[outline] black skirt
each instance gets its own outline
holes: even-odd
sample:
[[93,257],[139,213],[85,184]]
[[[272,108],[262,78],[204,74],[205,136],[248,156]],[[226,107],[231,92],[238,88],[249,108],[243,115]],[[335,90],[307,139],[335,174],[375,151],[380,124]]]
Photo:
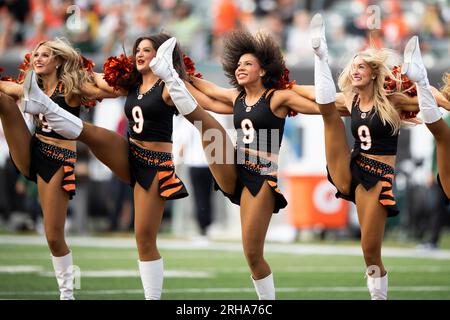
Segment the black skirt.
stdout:
[[[274,213],[278,213],[280,209],[285,208],[288,203],[278,187],[277,168],[276,164],[268,160],[245,153],[244,155],[245,159],[241,159],[241,161],[237,161],[236,169],[237,171],[237,179],[234,194],[228,194],[222,190],[214,179],[214,186],[215,190],[219,190],[235,204],[240,205],[242,191],[245,186],[253,196],[257,195],[261,189],[264,183],[267,183],[271,189],[275,199]],[[237,158],[236,151],[235,153],[235,159]]]
[[[337,198],[341,198],[355,203],[355,194],[357,186],[360,184],[367,190],[369,190],[373,187],[380,181],[382,181],[382,189],[379,196],[379,202],[387,211],[388,217],[392,217],[399,214],[399,210],[397,207],[395,198],[393,192],[393,182],[395,174],[394,168],[384,163],[365,157],[357,153],[353,153],[350,166],[352,177],[351,186],[349,195],[342,194],[338,189],[336,196]],[[329,173],[327,167],[328,179],[333,185],[335,185]]]
[[[30,144],[30,169],[29,174],[25,176],[26,179],[37,183],[37,174],[48,184],[52,178],[59,169],[63,166],[64,173],[64,177],[61,183],[61,187],[68,193],[70,200],[74,197],[76,189],[76,180],[74,171],[77,158],[77,153],[73,151],[53,145],[42,142],[36,136],[32,136]],[[16,166],[16,170],[19,171]]]
[[149,189],[156,175],[159,183],[159,195],[167,200],[171,200],[183,198],[188,196],[188,193],[183,182],[178,177],[175,172],[175,167],[173,163],[172,154],[164,152],[158,152],[144,149],[129,141],[129,154],[130,174],[131,180],[130,184],[133,188],[136,182],[147,191]]

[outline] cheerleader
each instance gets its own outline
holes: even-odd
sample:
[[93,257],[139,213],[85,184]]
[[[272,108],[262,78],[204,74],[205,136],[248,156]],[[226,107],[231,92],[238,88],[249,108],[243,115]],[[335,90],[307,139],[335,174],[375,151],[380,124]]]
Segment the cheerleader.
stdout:
[[[157,247],[156,239],[167,200],[179,199],[188,196],[185,186],[175,173],[172,152],[172,118],[177,112],[164,82],[148,67],[161,44],[169,38],[167,34],[159,33],[137,39],[134,44],[132,61],[130,67],[131,73],[124,77],[112,87],[103,79],[109,75],[95,74],[95,82],[100,92],[95,98],[126,96],[125,113],[128,119],[128,137],[126,138],[119,134],[93,125],[72,117],[63,109],[48,99],[37,86],[32,73],[26,78],[24,111],[32,114],[43,113],[54,130],[69,139],[76,139],[86,144],[97,158],[110,168],[119,178],[133,187],[134,193],[135,223],[135,233],[139,257],[138,264],[146,300],[160,300],[163,284],[163,260]],[[219,110],[224,103],[213,101],[190,86],[193,92],[202,104],[216,105]],[[177,46],[174,62],[175,68],[183,77],[185,74],[181,52]],[[107,92],[102,97],[102,92]]]
[[[69,200],[75,195],[76,181],[74,172],[77,156],[75,142],[70,140],[54,131],[42,113],[37,112],[37,125],[34,135],[31,134],[19,109],[14,99],[18,99],[24,92],[22,85],[14,82],[0,81],[0,116],[12,159],[17,169],[28,179],[37,183],[39,199],[43,214],[45,235],[51,252],[53,265],[60,292],[60,300],[73,300],[73,282],[74,278],[72,253],[65,240],[64,229]],[[82,56],[63,40],[59,40],[40,42],[32,52],[29,67],[32,71],[27,74],[35,74],[43,91],[38,88],[42,95],[56,105],[75,121],[79,121],[80,107],[84,100],[82,97],[95,96],[99,89],[95,87],[94,83],[87,70],[83,68]]]
[[373,300],[387,300],[388,282],[388,275],[381,258],[381,249],[386,219],[399,214],[392,188],[394,177],[394,167],[396,158],[398,137],[401,121],[399,114],[400,109],[395,107],[388,98],[384,87],[385,77],[394,78],[386,63],[390,54],[387,50],[369,49],[357,53],[345,68],[339,78],[339,87],[343,93],[344,104],[351,115],[351,127],[355,142],[352,152],[348,146],[344,126],[336,107],[336,88],[328,64],[328,53],[322,16],[318,14],[312,19],[311,26],[312,47],[315,53],[315,98],[319,105],[325,128],[325,140],[327,167],[329,180],[338,188],[337,196],[356,203],[361,232],[361,244],[367,269],[366,272],[368,289]]
[[[247,32],[233,32],[224,44],[223,65],[224,71],[234,88],[230,89],[222,88],[210,82],[196,78],[192,79],[194,86],[204,93],[229,105],[229,113],[233,114],[234,124],[237,134],[237,145],[235,149],[230,145],[229,149],[221,150],[226,154],[233,153],[235,161],[224,163],[210,162],[210,168],[216,182],[216,189],[220,189],[233,203],[240,205],[241,225],[244,253],[251,271],[251,277],[260,300],[275,300],[275,287],[271,269],[264,257],[264,242],[272,214],[287,206],[287,201],[278,187],[278,155],[282,140],[286,116],[291,113],[317,114],[319,110],[317,104],[288,90],[277,90],[286,69],[280,50],[269,36],[261,34],[254,36]],[[201,108],[187,90],[171,64],[173,48],[177,40],[171,38],[159,48],[156,58],[151,61],[152,71],[165,81],[173,101],[180,112],[191,122],[200,121],[208,123],[211,117]],[[217,112],[215,108],[208,109]]]

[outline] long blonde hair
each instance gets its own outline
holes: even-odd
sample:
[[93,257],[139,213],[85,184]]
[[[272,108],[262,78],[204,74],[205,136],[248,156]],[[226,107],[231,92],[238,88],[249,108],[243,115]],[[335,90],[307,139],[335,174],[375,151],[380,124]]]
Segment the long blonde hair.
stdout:
[[359,57],[365,61],[370,67],[375,77],[376,77],[373,82],[374,90],[374,107],[379,116],[385,126],[387,122],[393,129],[392,135],[397,134],[401,126],[401,120],[398,112],[388,99],[384,84],[386,77],[392,78],[396,81],[398,81],[388,66],[388,60],[392,59],[393,52],[387,49],[369,48],[357,54],[356,54],[350,62],[349,62],[339,76],[338,83],[340,89],[345,95],[350,94],[356,90],[351,84],[352,74],[352,66],[353,60],[357,57]]
[[[59,61],[60,66],[57,70],[57,78],[63,85],[63,89],[62,93],[64,97],[82,96],[82,92],[81,89],[83,85],[88,82],[93,83],[92,77],[83,67],[81,54],[71,46],[69,42],[60,38],[56,38],[55,40],[43,41],[39,43],[33,51],[33,53],[41,46],[45,46],[49,48],[53,57]],[[30,66],[33,65],[34,54],[32,53]],[[42,84],[42,79],[38,76],[38,81]]]
[[446,99],[450,101],[450,73],[445,73],[443,77],[444,85],[441,89],[441,91],[445,97]]

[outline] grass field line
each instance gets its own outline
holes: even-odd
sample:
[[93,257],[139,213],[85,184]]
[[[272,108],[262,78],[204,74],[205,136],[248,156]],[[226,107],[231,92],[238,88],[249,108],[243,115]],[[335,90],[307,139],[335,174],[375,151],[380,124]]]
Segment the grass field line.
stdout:
[[[234,293],[254,293],[256,289],[248,287],[243,288],[187,288],[165,289],[163,290],[163,294],[203,294],[207,293],[211,294]],[[277,293],[316,292],[330,292],[341,293],[356,292],[367,292],[367,287],[363,286],[359,287],[346,287],[342,286],[338,287],[325,287],[295,287],[276,288]],[[450,292],[450,286],[393,286],[388,288],[390,292]],[[143,289],[134,289],[106,290],[102,289],[98,290],[82,290],[75,290],[75,295],[103,295],[127,295],[143,294]],[[8,296],[27,295],[38,296],[51,295],[55,295],[56,290],[50,290],[46,291],[6,291],[0,292],[0,297]]]
[[[164,276],[168,278],[213,278],[219,273],[249,273],[248,267],[219,268],[206,267],[192,269],[186,268],[182,270],[168,269],[164,270]],[[297,267],[293,266],[291,267],[274,267],[275,272],[292,273],[364,273],[366,269],[356,266],[301,266]],[[81,270],[81,277],[96,278],[140,277],[138,269],[125,269]],[[0,274],[12,274],[35,273],[45,277],[54,277],[54,272],[46,270],[43,266],[29,265],[11,265],[9,266],[0,266]],[[414,273],[418,272],[429,273],[437,273],[450,272],[450,266],[392,266],[388,268],[390,272],[401,273]]]
[[[359,246],[318,245],[304,244],[267,243],[265,247],[266,252],[298,254],[325,255],[347,255],[362,256],[362,251]],[[242,252],[242,244],[239,242],[234,243],[230,242],[225,243],[221,242],[216,242],[198,243],[194,241],[182,240],[158,239],[158,247],[161,249],[184,250],[182,249],[199,250],[205,250]],[[102,248],[136,248],[136,243],[134,238],[115,238],[84,236],[78,236],[72,237],[68,236],[67,241],[71,246]],[[450,260],[450,250],[440,250],[426,251],[413,248],[402,248],[384,247],[382,253],[384,257],[430,258],[428,259]],[[43,236],[14,236],[4,235],[0,237],[0,244],[29,245],[47,245]]]

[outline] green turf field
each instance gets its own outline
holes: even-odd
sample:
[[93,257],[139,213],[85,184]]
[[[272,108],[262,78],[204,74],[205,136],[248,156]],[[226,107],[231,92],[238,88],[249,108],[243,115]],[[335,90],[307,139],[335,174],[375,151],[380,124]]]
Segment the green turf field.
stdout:
[[[277,299],[368,299],[368,293],[365,285],[363,260],[356,242],[351,247],[335,245],[338,254],[333,254],[334,245],[268,244],[266,256],[273,270],[277,289]],[[164,260],[166,274],[162,299],[256,299],[247,266],[238,242],[203,244],[199,246],[191,245],[185,241],[176,241],[166,240],[159,247]],[[76,299],[143,299],[143,292],[137,270],[137,253],[131,236],[123,240],[115,238],[111,239],[104,238],[90,238],[80,243],[73,241],[71,246],[74,256],[74,262],[81,270],[80,289],[75,291]],[[43,236],[25,237],[7,236],[7,242],[0,235],[0,299],[58,299],[58,294],[48,249],[43,241]],[[393,250],[384,258],[384,262],[390,273],[389,282],[390,287],[389,299],[450,299],[450,250],[441,250],[428,254],[415,254],[412,248],[398,248],[398,251],[385,246],[385,249]]]

